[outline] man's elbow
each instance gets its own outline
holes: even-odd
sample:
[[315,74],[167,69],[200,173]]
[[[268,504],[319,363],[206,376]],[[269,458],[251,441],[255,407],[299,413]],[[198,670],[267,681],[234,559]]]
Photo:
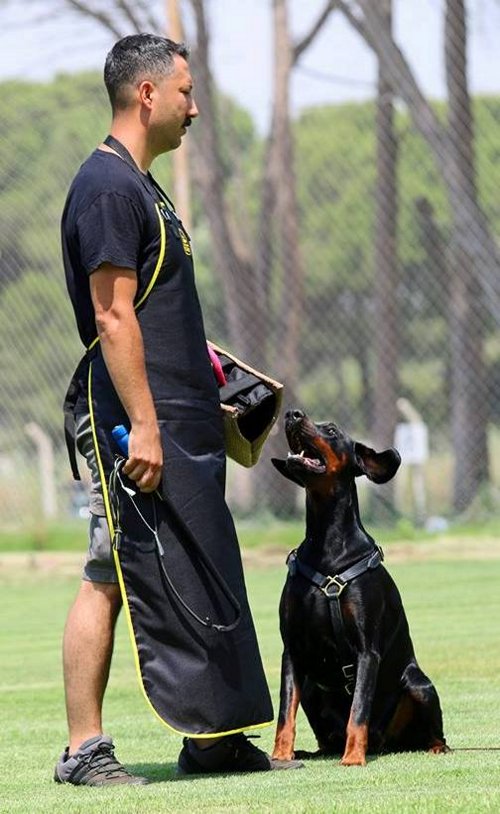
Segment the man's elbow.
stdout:
[[119,333],[121,329],[126,328],[130,323],[130,319],[134,319],[135,315],[133,309],[126,309],[113,307],[109,309],[96,311],[95,318],[95,322],[98,335],[102,341],[107,339],[111,340]]

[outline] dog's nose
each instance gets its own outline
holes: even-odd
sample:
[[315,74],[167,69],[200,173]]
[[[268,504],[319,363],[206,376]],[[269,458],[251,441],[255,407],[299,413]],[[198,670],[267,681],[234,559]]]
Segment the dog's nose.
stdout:
[[305,413],[302,411],[297,409],[288,410],[285,414],[285,421],[297,421],[305,417]]

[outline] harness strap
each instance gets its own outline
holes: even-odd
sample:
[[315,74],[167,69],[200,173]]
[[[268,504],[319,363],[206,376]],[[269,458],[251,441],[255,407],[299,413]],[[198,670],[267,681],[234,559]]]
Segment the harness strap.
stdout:
[[338,599],[344,589],[348,583],[368,570],[372,570],[379,566],[383,560],[383,553],[381,548],[377,547],[365,557],[347,569],[340,573],[333,576],[321,574],[299,560],[296,549],[291,551],[287,559],[288,569],[291,577],[298,573],[305,577],[322,591],[328,599],[334,598]]
[[287,558],[287,564],[290,576],[294,578],[298,573],[319,588],[329,601],[329,609],[335,640],[338,648],[342,672],[346,682],[344,686],[345,691],[348,695],[352,695],[354,689],[356,673],[356,666],[353,651],[348,641],[345,631],[340,600],[340,596],[345,587],[354,579],[367,571],[372,570],[379,566],[383,560],[383,553],[381,548],[377,546],[373,551],[349,568],[333,576],[321,574],[310,567],[299,559],[296,549],[292,550]]

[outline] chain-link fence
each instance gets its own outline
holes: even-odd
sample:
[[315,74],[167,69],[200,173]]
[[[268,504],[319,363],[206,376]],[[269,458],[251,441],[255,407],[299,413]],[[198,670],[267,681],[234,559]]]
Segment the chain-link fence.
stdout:
[[[292,120],[277,82],[270,139],[257,133],[248,114],[225,96],[214,99],[216,117],[201,119],[189,133],[190,213],[198,281],[208,335],[287,385],[286,405],[300,407],[316,419],[334,419],[358,439],[378,449],[396,443],[403,454],[403,466],[391,491],[370,490],[373,511],[384,509],[388,517],[440,523],[442,518],[491,517],[500,511],[500,270],[498,258],[500,157],[500,94],[470,97],[467,79],[467,23],[460,0],[443,1],[442,52],[448,98],[433,103],[421,92],[410,67],[391,37],[390,3],[334,3],[379,60],[372,99],[306,108]],[[59,246],[59,219],[67,189],[76,169],[107,131],[110,113],[98,72],[58,77],[43,84],[10,79],[2,84],[0,183],[0,512],[3,525],[38,522],[36,518],[77,514],[85,504],[85,493],[71,481],[62,435],[61,401],[81,352],[64,288]],[[254,515],[261,510],[286,515],[293,511],[298,498],[268,463],[272,454],[287,454],[281,421],[254,471],[230,466],[229,495],[235,510]],[[211,110],[199,17],[193,66],[204,113]],[[161,157],[152,168],[160,183],[173,189],[172,157]],[[333,53],[328,64],[315,66],[318,71],[346,74]],[[276,23],[275,45],[282,54],[284,29]],[[291,49],[288,82],[301,54]],[[221,169],[215,182],[207,166]]]

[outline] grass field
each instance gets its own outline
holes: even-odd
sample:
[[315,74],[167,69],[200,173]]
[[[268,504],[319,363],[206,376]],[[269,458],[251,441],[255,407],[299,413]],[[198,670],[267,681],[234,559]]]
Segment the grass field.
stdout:
[[[343,814],[462,814],[500,811],[500,558],[476,560],[456,559],[391,563],[389,547],[387,562],[402,591],[419,660],[436,684],[441,696],[448,742],[456,751],[443,757],[424,754],[387,756],[371,760],[366,768],[342,768],[336,760],[315,761],[295,772],[175,780],[175,767],[181,739],[165,730],[151,715],[138,688],[124,621],[120,622],[105,711],[106,731],[114,736],[119,757],[134,770],[143,773],[153,781],[148,787],[99,790],[58,786],[52,782],[53,765],[66,739],[60,659],[60,641],[67,608],[76,590],[78,578],[31,569],[23,574],[14,569],[0,570],[1,607],[0,650],[0,813],[11,814],[42,812],[49,814],[122,814],[174,812],[339,812]],[[275,702],[278,694],[280,647],[276,609],[285,568],[273,566],[247,569],[248,584],[266,668]],[[314,748],[314,742],[304,717],[299,717],[298,748]],[[263,729],[260,745],[271,750],[273,729]]]
[[[87,534],[88,520],[73,519],[68,521],[49,524],[39,523],[35,526],[26,525],[22,528],[0,528],[0,554],[9,552],[82,551],[82,544]],[[280,520],[270,515],[256,518],[241,519],[237,522],[238,534],[242,547],[246,549],[280,548],[287,552],[302,539],[304,524],[303,519],[291,520]],[[449,528],[448,532],[439,535],[439,540],[450,535],[454,538],[479,540],[488,537],[500,537],[500,518],[493,515],[487,519],[483,518],[480,522],[455,524]],[[371,524],[367,526],[376,539],[386,542],[401,541],[436,541],[437,535],[414,526],[405,520],[390,528],[378,529]]]

